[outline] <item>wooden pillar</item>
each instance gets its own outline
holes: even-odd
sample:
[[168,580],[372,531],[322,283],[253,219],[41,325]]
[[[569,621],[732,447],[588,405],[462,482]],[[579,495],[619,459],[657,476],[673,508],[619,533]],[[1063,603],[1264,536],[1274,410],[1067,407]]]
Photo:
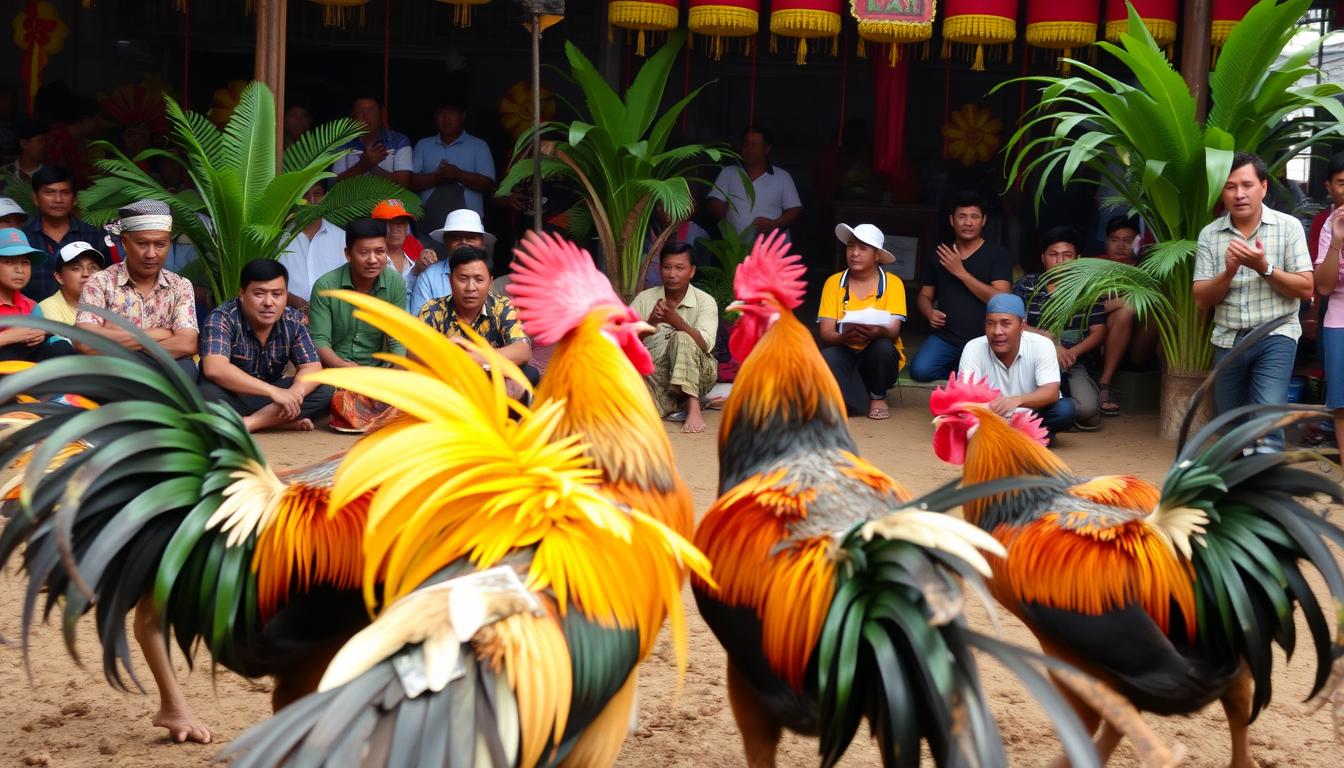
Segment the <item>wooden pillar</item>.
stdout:
[[1202,122],[1207,113],[1209,76],[1211,59],[1211,0],[1185,0],[1182,26],[1181,63],[1181,73],[1187,84],[1191,94],[1196,99],[1196,118]]
[[256,46],[254,62],[254,79],[265,83],[275,98],[276,124],[277,169],[282,156],[285,100],[286,46],[286,31],[287,5],[286,0],[256,0],[254,7],[256,18]]

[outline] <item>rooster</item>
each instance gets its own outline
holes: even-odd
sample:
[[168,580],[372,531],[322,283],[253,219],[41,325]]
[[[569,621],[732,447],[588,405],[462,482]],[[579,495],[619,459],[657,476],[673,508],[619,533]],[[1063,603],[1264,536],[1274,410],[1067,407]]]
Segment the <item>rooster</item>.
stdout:
[[[26,543],[22,557],[29,580],[23,607],[23,648],[44,590],[43,615],[48,616],[63,602],[63,633],[73,655],[78,618],[94,604],[106,678],[117,688],[141,687],[132,669],[124,617],[134,609],[134,631],[159,689],[162,708],[154,719],[176,740],[211,740],[210,730],[193,718],[174,676],[166,648],[172,635],[190,663],[194,642],[202,640],[216,662],[247,677],[275,676],[274,703],[277,708],[312,689],[338,645],[369,622],[360,598],[361,544],[368,500],[357,497],[328,514],[328,495],[338,456],[302,469],[276,474],[233,410],[203,401],[194,383],[147,337],[142,338],[152,364],[81,329],[59,326],[60,332],[99,349],[100,356],[56,359],[8,375],[0,383],[0,403],[23,393],[40,397],[76,391],[99,407],[75,408],[56,403],[10,403],[0,408],[8,424],[0,435],[0,467],[22,458],[24,469],[6,488],[10,518],[0,536],[0,568]],[[106,313],[107,320],[139,337],[138,329]],[[14,318],[14,324],[51,325],[38,318]]]
[[[404,312],[358,294],[340,296],[358,307],[356,316],[401,340],[420,363],[397,360],[405,369],[332,369],[312,377],[324,383],[380,397],[406,417],[357,443],[337,472],[333,506],[373,493],[364,550],[364,598],[375,620],[336,654],[317,692],[239,737],[224,754],[236,768],[286,764],[391,766],[414,765],[461,766],[612,765],[627,731],[633,688],[629,673],[670,615],[678,658],[685,660],[685,634],[680,595],[683,568],[709,579],[709,563],[684,539],[653,516],[609,497],[610,473],[598,466],[587,435],[572,431],[566,400],[540,397],[535,410],[503,398],[505,375],[521,381],[521,371],[490,350],[486,377],[460,349]],[[606,319],[592,324],[593,343],[621,350],[599,334],[603,325],[625,317],[617,301],[601,311]],[[411,468],[400,458],[413,449],[421,459]]]
[[[938,764],[1004,765],[1007,757],[979,685],[972,648],[988,652],[1024,678],[1058,724],[1068,752],[1081,764],[1088,764],[1091,748],[1076,719],[1028,662],[1026,653],[978,634],[965,625],[959,577],[975,585],[989,567],[979,551],[1002,552],[995,540],[971,526],[927,510],[952,508],[964,497],[940,492],[914,502],[897,482],[857,455],[841,393],[807,329],[791,313],[802,302],[804,269],[779,233],[758,241],[735,275],[736,302],[728,309],[741,313],[730,338],[731,352],[743,363],[725,407],[720,434],[720,497],[700,523],[694,542],[712,561],[718,589],[694,576],[691,583],[700,612],[728,653],[728,698],[742,734],[749,766],[773,766],[782,728],[819,736],[822,765],[834,765],[845,751],[862,719],[867,718],[886,766],[918,766],[921,739],[927,741]],[[1077,694],[1091,698],[1095,692],[1083,684]]]
[[[1344,622],[1344,576],[1326,542],[1344,546],[1344,532],[1298,500],[1320,494],[1341,501],[1340,484],[1290,465],[1307,457],[1305,453],[1241,455],[1257,438],[1300,420],[1321,417],[1320,409],[1292,406],[1253,406],[1221,415],[1187,442],[1189,418],[1182,432],[1182,445],[1161,489],[1133,476],[1079,477],[1043,445],[1046,435],[1035,419],[1020,414],[1008,422],[986,407],[999,393],[982,381],[955,377],[931,396],[935,452],[946,462],[963,465],[963,482],[972,484],[1015,476],[1047,476],[1067,484],[1063,491],[1026,491],[989,497],[964,506],[965,519],[994,535],[1007,551],[1006,558],[993,558],[992,594],[1034,632],[1046,653],[1069,662],[1114,687],[1140,709],[1160,714],[1192,713],[1219,699],[1230,723],[1233,768],[1252,767],[1248,727],[1270,700],[1273,643],[1291,656],[1296,643],[1295,605],[1307,621],[1318,664],[1309,706],[1321,706],[1344,683],[1344,644],[1338,624],[1332,644],[1326,617],[1304,575],[1304,565],[1319,571],[1333,600],[1338,622]],[[1096,746],[1104,760],[1122,739],[1110,722],[1103,722]],[[1079,712],[1093,731],[1101,718],[1084,705]]]

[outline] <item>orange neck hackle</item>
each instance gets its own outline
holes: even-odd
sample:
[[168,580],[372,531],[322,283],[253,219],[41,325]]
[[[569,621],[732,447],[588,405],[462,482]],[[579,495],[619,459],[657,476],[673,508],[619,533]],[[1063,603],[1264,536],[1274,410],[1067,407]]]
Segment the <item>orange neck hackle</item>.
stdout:
[[[963,469],[963,483],[968,486],[1016,475],[1041,475],[1066,477],[1072,474],[1068,466],[1052,452],[996,414],[987,405],[976,403],[962,403],[961,408],[977,416],[977,425],[966,438],[965,462]],[[967,521],[978,525],[981,515],[988,505],[999,501],[1001,497],[988,497],[965,504],[963,508]]]

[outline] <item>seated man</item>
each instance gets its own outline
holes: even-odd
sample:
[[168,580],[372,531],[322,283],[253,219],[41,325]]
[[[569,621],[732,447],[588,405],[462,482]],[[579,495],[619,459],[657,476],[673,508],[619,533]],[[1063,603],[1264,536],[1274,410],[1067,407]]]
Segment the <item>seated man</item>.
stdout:
[[[1121,364],[1127,360],[1130,365],[1143,366],[1150,364],[1156,352],[1159,339],[1156,325],[1152,323],[1139,323],[1135,312],[1122,297],[1112,296],[1103,304],[1106,315],[1106,342],[1103,349],[1102,365],[1098,381],[1101,413],[1106,416],[1120,415],[1121,409],[1111,390],[1111,384]],[[1139,263],[1136,246],[1140,233],[1138,220],[1129,217],[1115,216],[1106,223],[1106,251],[1102,258],[1133,266]]]
[[[194,358],[197,351],[198,333],[194,288],[189,281],[164,269],[163,264],[171,246],[172,215],[167,205],[158,201],[142,200],[120,209],[121,248],[125,260],[93,275],[85,284],[80,297],[81,304],[113,311],[130,321],[177,359],[179,366],[194,380],[198,377]],[[117,326],[107,325],[101,317],[89,311],[79,311],[75,326],[90,330],[109,339],[130,350],[145,354],[139,340]],[[93,349],[77,343],[74,347],[83,354],[96,354]]]
[[[29,283],[35,265],[40,265],[44,258],[44,253],[30,245],[23,231],[17,228],[0,230],[0,318],[9,315],[31,315],[37,304],[21,292]],[[0,360],[18,360],[37,362],[54,357],[74,354],[74,350],[65,339],[51,338],[40,330],[25,328],[9,328],[0,326]]]
[[1026,310],[1021,298],[1013,294],[998,294],[987,302],[984,326],[986,335],[970,340],[966,345],[960,358],[959,373],[985,378],[1000,392],[1000,397],[988,404],[990,408],[1007,419],[1017,410],[1026,409],[1038,413],[1050,435],[1050,446],[1055,445],[1055,432],[1071,428],[1075,423],[1076,407],[1072,399],[1060,397],[1060,370],[1053,343],[1042,335],[1024,332]]
[[686,433],[704,432],[701,400],[717,382],[718,365],[711,353],[717,338],[719,314],[715,301],[708,293],[691,285],[695,272],[689,244],[676,244],[663,249],[660,255],[662,285],[639,292],[631,303],[631,308],[656,329],[642,340],[654,361],[655,369],[645,380],[662,417],[672,421],[684,421],[682,431]]
[[[507,297],[491,291],[491,262],[485,250],[469,246],[462,246],[453,251],[448,260],[452,289],[450,296],[431,299],[422,306],[418,314],[420,319],[450,339],[463,337],[462,328],[468,327],[481,336],[506,359],[519,366],[533,385],[539,383],[540,373],[530,363],[532,352],[531,340],[525,333],[516,311]],[[516,398],[523,394],[521,389],[513,389],[513,382],[508,382],[511,396]],[[478,360],[484,366],[486,361]]]
[[[492,254],[497,237],[485,231],[479,214],[469,209],[459,209],[450,213],[445,220],[443,227],[430,232],[430,237],[443,245],[445,253],[450,255],[463,245],[484,250],[488,257]],[[407,309],[411,314],[418,314],[421,308],[432,299],[446,297],[452,293],[450,266],[445,259],[434,261],[424,268],[415,282]],[[429,261],[435,257],[422,254],[424,260]]]
[[53,270],[55,280],[60,287],[58,292],[37,304],[36,313],[48,319],[70,325],[75,325],[80,296],[87,280],[105,266],[105,258],[95,247],[83,241],[74,241],[59,249],[57,263]]
[[[1088,364],[1107,337],[1104,310],[1101,302],[1096,303],[1088,313],[1075,313],[1059,337],[1041,328],[1041,317],[1056,285],[1043,281],[1044,273],[1026,274],[1015,283],[1013,291],[1027,305],[1026,330],[1041,335],[1052,342],[1068,394],[1077,406],[1076,427],[1084,432],[1100,428],[1101,407],[1099,390],[1088,369]],[[1057,227],[1049,230],[1043,236],[1042,264],[1048,270],[1077,258],[1081,239],[1077,231],[1069,227]]]
[[[240,272],[240,296],[213,310],[207,318],[201,341],[202,394],[206,399],[226,403],[241,415],[249,433],[272,428],[306,431],[314,429],[314,420],[328,413],[333,389],[304,380],[304,374],[321,371],[321,362],[299,311],[287,306],[287,269],[272,259],[258,259],[245,264]],[[284,376],[288,364],[295,366],[296,376]]]
[[[314,284],[308,312],[311,338],[323,367],[384,366],[388,364],[375,358],[375,353],[405,354],[402,345],[373,326],[355,318],[353,306],[322,293],[337,289],[360,291],[401,307],[405,297],[405,282],[399,273],[387,266],[386,223],[367,218],[350,221],[345,230],[347,263],[319,278]],[[338,431],[360,433],[366,431],[387,406],[370,398],[339,389],[333,396],[331,428]]]

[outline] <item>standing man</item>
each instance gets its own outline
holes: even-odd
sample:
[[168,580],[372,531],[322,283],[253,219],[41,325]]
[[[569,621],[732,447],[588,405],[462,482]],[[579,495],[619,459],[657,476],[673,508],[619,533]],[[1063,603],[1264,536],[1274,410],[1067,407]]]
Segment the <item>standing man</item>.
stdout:
[[[459,248],[465,246],[484,250],[488,256],[492,255],[496,240],[495,236],[485,231],[480,216],[470,209],[460,209],[452,212],[447,216],[442,227],[431,232],[430,237],[443,245],[446,252],[451,255]],[[437,259],[424,268],[416,279],[407,309],[410,313],[418,315],[421,308],[430,300],[452,295],[451,268],[447,259]],[[421,257],[426,262],[432,258],[428,249]]]
[[[48,263],[55,263],[61,247],[75,241],[84,241],[96,246],[104,240],[105,232],[71,215],[75,201],[74,185],[70,171],[58,166],[47,166],[34,173],[32,180],[33,199],[39,213],[25,225],[24,230],[30,244],[46,253]],[[35,273],[27,294],[36,301],[40,301],[57,292],[58,288],[53,276],[45,269]]]
[[[289,244],[278,260],[285,266],[288,276],[288,305],[303,312],[307,311],[314,283],[317,279],[345,263],[345,245],[346,235],[343,229],[322,218],[308,224]],[[304,199],[308,205],[318,205],[325,199],[325,190],[320,182],[305,192]]]
[[485,196],[493,192],[495,183],[495,166],[488,145],[482,140],[463,131],[467,112],[462,103],[455,99],[446,98],[439,101],[434,113],[437,135],[422,139],[416,143],[413,152],[413,173],[409,188],[419,193],[426,208],[426,217],[437,222],[438,216],[430,217],[431,203],[441,187],[454,187],[461,190],[465,205],[452,207],[467,207],[483,217]]
[[985,335],[971,340],[966,344],[959,361],[959,373],[983,377],[1000,392],[1000,396],[988,404],[993,411],[1008,419],[1018,410],[1028,410],[1038,414],[1049,433],[1049,446],[1054,447],[1056,432],[1071,429],[1076,422],[1076,406],[1073,400],[1060,395],[1060,369],[1053,341],[1037,333],[1025,333],[1026,306],[1018,295],[1005,293],[993,296],[988,302],[983,326]]
[[[1227,213],[1206,226],[1198,237],[1193,287],[1194,300],[1200,309],[1214,309],[1212,338],[1216,364],[1229,354],[1234,345],[1257,326],[1286,314],[1290,319],[1220,372],[1215,382],[1215,404],[1219,414],[1246,404],[1284,404],[1301,329],[1297,315],[1301,300],[1311,298],[1313,287],[1312,266],[1303,229],[1298,219],[1264,206],[1268,176],[1264,162],[1254,154],[1236,153],[1221,198]],[[1261,449],[1272,450],[1282,448],[1282,435],[1266,437]]]
[[46,125],[30,118],[22,118],[15,124],[15,132],[19,152],[13,164],[13,173],[24,186],[30,186],[33,175],[44,167],[48,130]]
[[312,120],[311,114],[305,106],[297,104],[291,104],[286,109],[283,116],[283,145],[285,149],[293,144],[305,133],[311,128]]
[[994,295],[1010,291],[1013,266],[1010,255],[999,246],[988,243],[982,235],[987,218],[984,201],[975,192],[963,192],[957,197],[950,220],[955,236],[953,244],[938,244],[935,254],[925,265],[925,281],[917,296],[917,307],[933,330],[916,352],[909,366],[910,377],[916,381],[925,382],[945,379],[955,370],[967,342],[983,333],[987,303]]
[[[312,431],[315,419],[327,414],[333,394],[333,388],[304,380],[304,374],[319,372],[323,366],[299,312],[286,305],[286,270],[279,262],[269,259],[254,259],[241,269],[239,296],[212,311],[206,321],[200,344],[202,377],[201,392],[206,399],[226,403],[242,416],[249,433],[272,428],[302,431]],[[285,376],[286,366],[294,365],[295,376]]]
[[413,165],[412,150],[409,139],[403,134],[385,127],[382,105],[378,99],[370,96],[363,96],[353,101],[352,118],[366,126],[366,132],[343,147],[352,151],[335,162],[332,167],[338,180],[369,174],[387,178],[404,187],[410,186]]
[[654,362],[654,372],[644,378],[662,417],[672,421],[683,421],[683,433],[699,433],[705,430],[701,403],[717,381],[718,363],[711,353],[717,337],[719,314],[715,301],[708,293],[691,285],[695,272],[689,246],[680,245],[661,250],[660,259],[662,284],[639,292],[631,303],[631,309],[655,328],[654,332],[642,339]]
[[[717,220],[725,220],[739,232],[766,233],[775,229],[787,231],[801,215],[802,207],[794,181],[788,172],[774,165],[769,158],[774,138],[768,130],[755,125],[745,128],[740,149],[741,165],[732,165],[722,169],[706,199],[706,209]],[[754,201],[748,194],[743,178],[744,173],[754,186]]]

